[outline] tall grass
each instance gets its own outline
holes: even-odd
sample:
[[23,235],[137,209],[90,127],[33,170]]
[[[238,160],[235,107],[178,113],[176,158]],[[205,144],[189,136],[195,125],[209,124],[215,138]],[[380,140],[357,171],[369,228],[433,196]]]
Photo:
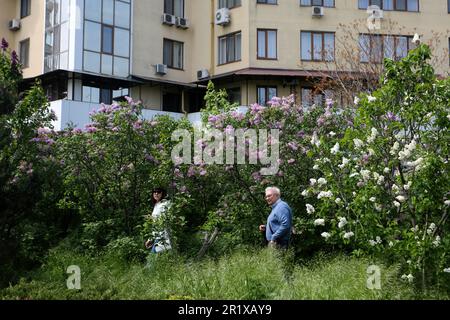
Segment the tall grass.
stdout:
[[[149,256],[145,264],[137,262],[127,263],[114,256],[91,257],[57,249],[51,253],[47,262],[42,268],[17,284],[0,291],[0,299],[150,299],[154,300],[167,299],[246,299],[250,300],[273,299],[409,299],[416,298],[413,288],[409,285],[400,281],[397,267],[378,264],[381,270],[381,290],[371,290],[366,287],[367,275],[367,267],[373,263],[365,259],[340,256],[318,256],[306,265],[295,265],[289,252],[284,254],[268,249],[244,249],[216,260],[208,259],[193,261],[171,253]],[[66,271],[69,265],[78,265],[81,270],[81,290],[68,290],[66,284],[68,275]]]

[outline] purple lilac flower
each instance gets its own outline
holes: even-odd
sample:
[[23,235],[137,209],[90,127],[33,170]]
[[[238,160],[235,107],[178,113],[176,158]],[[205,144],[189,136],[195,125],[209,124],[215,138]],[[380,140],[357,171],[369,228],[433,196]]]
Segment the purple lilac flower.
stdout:
[[19,59],[17,54],[15,50],[13,50],[11,54],[11,60],[12,66],[16,66],[19,62]]
[[2,38],[1,45],[2,46],[0,46],[3,51],[5,51],[9,46],[9,45],[5,38]]
[[386,116],[388,120],[393,121],[397,121],[399,120],[397,116],[393,113],[392,112],[388,112]]
[[330,108],[333,104],[334,103],[333,99],[331,99],[327,98],[326,100],[326,104],[327,108]]
[[190,166],[188,170],[187,175],[189,177],[191,177],[195,175],[195,168],[194,166]]
[[198,173],[202,176],[203,176],[207,174],[207,171],[204,169],[203,169]]
[[294,151],[297,151],[298,150],[298,146],[296,142],[289,142],[288,145],[288,147]]
[[293,164],[295,161],[295,159],[289,159],[288,162],[288,164]]

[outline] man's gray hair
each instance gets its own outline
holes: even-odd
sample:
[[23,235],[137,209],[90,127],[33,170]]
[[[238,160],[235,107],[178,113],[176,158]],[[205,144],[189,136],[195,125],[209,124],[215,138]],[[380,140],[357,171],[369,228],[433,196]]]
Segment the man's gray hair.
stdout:
[[267,187],[265,190],[265,192],[270,191],[274,191],[274,195],[275,194],[279,196],[281,196],[281,192],[279,188],[275,187]]

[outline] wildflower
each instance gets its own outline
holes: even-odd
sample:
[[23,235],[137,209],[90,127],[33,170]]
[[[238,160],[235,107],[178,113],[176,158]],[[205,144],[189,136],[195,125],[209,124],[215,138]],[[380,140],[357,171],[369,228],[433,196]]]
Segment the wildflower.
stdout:
[[338,229],[339,228],[341,229],[348,223],[345,217],[339,217]]
[[317,197],[318,199],[325,198],[331,198],[333,195],[331,191],[325,191],[327,192],[321,191]]
[[321,236],[326,239],[327,239],[332,235],[330,233],[324,232],[320,234],[322,235]]
[[319,185],[323,185],[327,184],[327,180],[323,178],[319,178],[317,182],[318,182]]
[[340,148],[339,142],[338,144],[337,142],[331,150],[332,155],[333,154],[337,154],[339,152]]
[[307,212],[309,214],[311,214],[315,212],[315,208],[311,205],[310,204],[306,204]]
[[323,219],[316,219],[314,222],[314,226],[324,226],[325,224],[325,220]]
[[368,101],[371,102],[372,102],[376,101],[376,97],[374,97],[370,95],[368,97]]
[[345,238],[343,239],[348,239],[352,237],[353,235],[354,237],[354,233],[352,232],[346,232],[343,237]]

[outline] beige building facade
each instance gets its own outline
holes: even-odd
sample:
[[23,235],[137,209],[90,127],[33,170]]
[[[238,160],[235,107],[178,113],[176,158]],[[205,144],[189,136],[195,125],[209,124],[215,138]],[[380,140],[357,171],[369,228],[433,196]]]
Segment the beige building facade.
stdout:
[[180,113],[197,112],[204,103],[203,98],[207,81],[212,80],[218,88],[228,89],[230,99],[244,107],[256,102],[263,104],[273,96],[295,94],[299,102],[309,103],[305,93],[310,93],[318,79],[335,71],[358,71],[360,66],[379,65],[384,57],[399,59],[415,46],[411,40],[416,33],[420,35],[422,41],[431,43],[435,58],[433,62],[437,74],[449,76],[450,14],[450,0],[0,0],[0,33],[18,53],[24,63],[24,79],[41,78],[52,101],[64,99],[92,104],[107,103],[127,95],[143,102],[147,109]]

